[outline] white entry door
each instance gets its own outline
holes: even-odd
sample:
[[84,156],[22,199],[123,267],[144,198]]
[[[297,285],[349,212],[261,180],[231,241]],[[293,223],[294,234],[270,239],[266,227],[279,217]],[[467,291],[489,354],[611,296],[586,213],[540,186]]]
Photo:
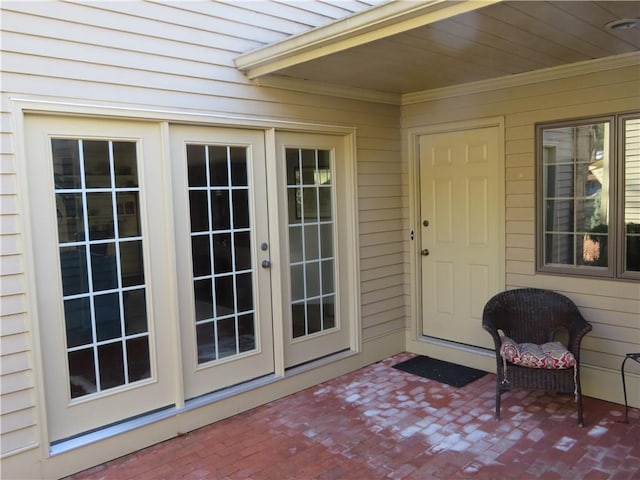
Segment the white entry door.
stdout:
[[260,377],[274,372],[272,312],[271,305],[270,261],[264,140],[262,131],[186,126],[172,126],[170,130],[174,210],[183,214],[176,216],[175,224],[180,302],[180,323],[185,394],[187,399]]
[[37,296],[38,324],[42,358],[49,440],[54,442],[135,416],[171,405],[175,402],[173,322],[175,283],[166,231],[166,173],[162,161],[162,133],[159,125],[140,122],[26,116],[26,161]]
[[501,166],[500,127],[481,128],[423,135],[419,139],[419,159],[421,200],[420,225],[421,233],[422,331],[423,335],[469,345],[492,348],[491,339],[481,328],[482,309],[491,296],[504,288],[503,229],[503,195]]

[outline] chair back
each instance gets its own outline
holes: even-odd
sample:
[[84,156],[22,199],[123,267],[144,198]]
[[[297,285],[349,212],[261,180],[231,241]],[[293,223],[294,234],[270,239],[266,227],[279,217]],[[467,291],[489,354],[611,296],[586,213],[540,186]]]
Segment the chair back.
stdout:
[[500,330],[507,336],[519,343],[525,342],[539,344],[559,339],[558,337],[568,337],[577,329],[581,329],[586,323],[576,306],[568,297],[553,291],[533,288],[524,288],[500,292],[490,299],[485,306],[483,316],[483,327],[487,330]]

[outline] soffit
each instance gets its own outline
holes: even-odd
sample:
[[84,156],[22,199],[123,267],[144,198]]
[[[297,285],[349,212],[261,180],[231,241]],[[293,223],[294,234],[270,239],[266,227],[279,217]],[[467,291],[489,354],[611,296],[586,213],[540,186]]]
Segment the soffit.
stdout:
[[554,1],[451,2],[430,1],[426,2],[393,2],[376,7],[238,58],[235,63],[250,77],[263,84],[299,85],[304,82],[311,87],[343,89],[350,92],[365,91],[378,92],[393,98],[409,94],[501,78],[640,51],[640,28],[613,30],[605,28],[606,24],[619,19],[640,17],[640,3],[629,1]]

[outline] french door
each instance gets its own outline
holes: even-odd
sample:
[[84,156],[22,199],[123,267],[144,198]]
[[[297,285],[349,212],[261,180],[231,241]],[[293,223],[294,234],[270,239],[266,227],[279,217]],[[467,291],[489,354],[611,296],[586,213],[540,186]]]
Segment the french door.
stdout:
[[187,399],[274,372],[270,271],[270,259],[264,142],[263,133],[259,131],[183,126],[173,126],[171,130],[171,150],[174,211],[189,212],[175,217],[176,253],[180,293],[180,329],[182,333],[182,356],[185,393]]
[[170,260],[164,217],[167,200],[166,174],[162,162],[160,125],[137,122],[26,116],[26,160],[34,261],[36,268],[37,300],[49,438],[52,442],[173,404],[174,395],[172,319],[175,305],[175,278]]
[[184,401],[274,373],[277,359],[286,368],[350,348],[351,330],[349,319],[358,317],[349,293],[355,277],[352,201],[337,209],[341,192],[348,192],[349,169],[343,136],[276,133],[274,168],[266,170],[265,131],[164,124],[153,122],[29,115],[25,117],[26,159],[38,316],[49,438],[54,443],[165,407],[182,406]]
[[286,264],[283,268],[284,284],[289,287],[283,290],[284,348],[285,367],[290,367],[350,348],[350,323],[348,319],[348,301],[340,296],[349,291],[349,261],[345,259],[340,264],[340,247],[347,242],[339,237],[340,229],[343,235],[348,230],[344,216],[348,209],[345,202],[342,209],[338,208],[339,193],[344,192],[346,180],[343,172],[347,163],[344,142],[341,137],[326,135],[313,135],[285,132],[276,134],[276,144],[278,172],[283,187],[279,189],[281,210],[287,214],[280,222],[286,226],[283,238],[287,239],[282,256]]

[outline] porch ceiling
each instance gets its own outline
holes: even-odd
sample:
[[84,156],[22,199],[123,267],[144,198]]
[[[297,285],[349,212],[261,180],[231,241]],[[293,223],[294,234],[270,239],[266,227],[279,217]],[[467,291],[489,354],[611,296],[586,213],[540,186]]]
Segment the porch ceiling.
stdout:
[[612,30],[605,25],[617,20],[640,18],[640,3],[632,1],[488,1],[467,2],[446,1],[392,2],[381,5],[236,58],[237,66],[258,83],[295,89],[320,90],[331,88],[355,92],[376,92],[390,103],[404,95],[494,79],[596,59],[628,54],[638,62],[636,54],[640,49],[640,26]]

